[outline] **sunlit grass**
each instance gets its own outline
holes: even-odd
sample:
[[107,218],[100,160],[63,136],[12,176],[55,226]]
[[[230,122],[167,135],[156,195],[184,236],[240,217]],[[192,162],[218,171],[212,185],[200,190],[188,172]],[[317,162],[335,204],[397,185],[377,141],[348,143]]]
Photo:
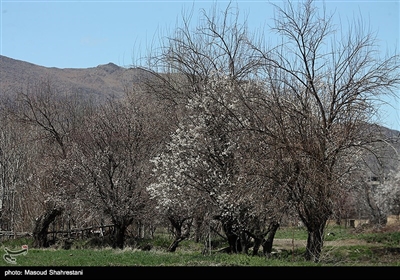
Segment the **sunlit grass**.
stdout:
[[[198,252],[180,252],[170,253],[163,251],[141,251],[130,249],[119,250],[111,249],[95,249],[91,250],[87,249],[80,250],[76,249],[68,250],[56,249],[30,249],[27,255],[17,256],[17,264],[11,266],[286,266],[290,265],[295,266],[311,266],[316,264],[299,261],[292,262],[276,258],[268,259],[264,257],[241,254],[236,254],[214,253],[210,255],[204,255]],[[9,266],[6,262],[1,262],[0,266]]]
[[[275,266],[400,266],[400,232],[372,232],[356,233],[353,229],[336,226],[327,227],[324,237],[325,241],[337,241],[336,246],[324,245],[319,263],[308,262],[304,261],[305,247],[275,251],[269,258],[260,254],[253,257],[251,249],[248,254],[229,254],[217,251],[227,245],[223,239],[213,239],[213,249],[211,253],[202,254],[203,244],[188,240],[181,242],[175,253],[167,252],[168,247],[172,241],[170,236],[166,235],[157,236],[153,239],[145,239],[137,241],[135,246],[127,246],[123,249],[113,249],[109,246],[97,247],[90,247],[90,240],[75,240],[69,250],[64,249],[60,246],[56,248],[36,249],[32,247],[32,242],[31,238],[10,239],[0,245],[0,250],[4,251],[6,247],[12,250],[18,250],[26,243],[29,247],[27,254],[16,256],[17,264],[10,264],[0,259],[0,266],[245,266],[252,267]],[[307,241],[307,231],[303,228],[294,228],[280,228],[276,234],[275,239],[293,239]],[[367,241],[360,245],[358,241],[350,247],[345,241],[358,240]],[[150,244],[152,249],[146,251],[140,250],[138,246]],[[328,231],[335,233],[327,235]]]

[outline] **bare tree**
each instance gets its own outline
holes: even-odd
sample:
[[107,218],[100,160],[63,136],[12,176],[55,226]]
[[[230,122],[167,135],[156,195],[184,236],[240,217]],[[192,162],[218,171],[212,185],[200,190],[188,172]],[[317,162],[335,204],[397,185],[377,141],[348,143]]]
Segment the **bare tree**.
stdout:
[[7,111],[14,122],[16,126],[23,125],[26,129],[26,133],[24,137],[30,141],[38,143],[35,157],[36,162],[30,161],[30,169],[33,176],[27,176],[25,179],[25,184],[35,186],[36,191],[29,194],[32,196],[38,194],[36,205],[42,205],[44,212],[36,219],[36,223],[34,231],[35,246],[48,246],[47,235],[47,231],[49,226],[57,216],[61,215],[65,206],[68,195],[62,199],[62,194],[71,191],[67,189],[62,190],[57,187],[57,177],[55,171],[59,161],[66,158],[68,153],[69,136],[73,131],[77,123],[76,117],[76,113],[79,107],[76,99],[64,92],[59,92],[50,80],[40,80],[33,84],[26,85],[26,89],[22,89],[16,94],[15,98],[10,96],[6,103]]
[[27,137],[23,137],[27,128],[14,122],[2,107],[0,110],[0,230],[17,231],[23,231],[27,230],[23,225],[25,220],[18,206],[20,201],[19,194],[27,176],[29,167],[29,152],[32,148]]
[[369,126],[377,112],[375,100],[387,94],[392,94],[400,82],[398,56],[394,55],[383,59],[377,57],[378,49],[372,33],[363,30],[357,21],[347,34],[337,34],[331,23],[331,17],[318,11],[311,0],[296,5],[291,2],[285,3],[282,8],[274,4],[277,12],[274,29],[283,41],[278,47],[264,50],[256,46],[265,62],[264,74],[265,80],[266,97],[259,98],[259,104],[264,104],[265,110],[270,112],[268,120],[271,125],[263,124],[263,131],[268,145],[273,144],[282,159],[276,168],[285,171],[288,176],[282,178],[281,184],[286,190],[308,232],[306,259],[318,262],[323,243],[323,233],[326,222],[333,212],[336,199],[345,186],[342,181],[343,176],[352,170],[352,165],[377,138]]
[[74,147],[72,160],[66,166],[65,176],[79,188],[79,193],[85,202],[91,204],[91,207],[103,215],[110,218],[114,226],[112,245],[116,248],[123,248],[127,228],[133,223],[141,220],[148,198],[145,188],[150,181],[150,160],[158,150],[160,145],[164,140],[162,130],[168,126],[161,114],[154,113],[159,109],[150,100],[149,96],[142,96],[133,92],[132,95],[120,100],[111,99],[104,104],[99,106],[93,114],[86,116],[83,129],[74,139]]

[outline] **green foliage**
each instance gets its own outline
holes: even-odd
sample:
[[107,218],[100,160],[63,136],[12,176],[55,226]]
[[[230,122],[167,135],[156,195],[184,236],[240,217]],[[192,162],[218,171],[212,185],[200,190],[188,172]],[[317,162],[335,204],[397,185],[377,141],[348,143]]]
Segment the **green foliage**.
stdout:
[[156,235],[152,241],[150,242],[157,248],[164,249],[168,248],[172,241],[172,239],[167,237],[166,235]]

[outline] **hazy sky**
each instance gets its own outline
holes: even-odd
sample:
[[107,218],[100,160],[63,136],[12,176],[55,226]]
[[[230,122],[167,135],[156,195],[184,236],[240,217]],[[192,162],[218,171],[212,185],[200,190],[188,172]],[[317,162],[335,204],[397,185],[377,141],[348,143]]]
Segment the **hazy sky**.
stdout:
[[[0,0],[1,19],[0,54],[12,58],[48,67],[69,68],[87,68],[111,62],[121,66],[130,66],[137,57],[146,54],[146,49],[157,44],[159,37],[173,31],[185,11],[193,10],[192,23],[196,24],[196,17],[200,15],[200,8],[208,11],[215,3],[222,9],[228,5],[230,1],[131,1],[127,0],[117,1],[92,0],[80,1],[50,0],[46,1],[24,0]],[[341,1],[327,0],[314,2],[320,7],[324,2],[328,13],[334,12],[334,23],[345,29],[348,22],[357,17],[362,16],[363,21],[367,23],[372,31],[376,32],[383,54],[400,50],[400,0],[384,1]],[[258,32],[263,28],[268,33],[268,26],[272,24],[273,10],[270,2],[280,5],[283,1],[236,0],[231,3],[239,8],[241,19],[246,16],[250,32]],[[398,101],[388,100],[393,107],[386,106],[383,115],[385,119],[383,125],[400,130],[400,105]]]

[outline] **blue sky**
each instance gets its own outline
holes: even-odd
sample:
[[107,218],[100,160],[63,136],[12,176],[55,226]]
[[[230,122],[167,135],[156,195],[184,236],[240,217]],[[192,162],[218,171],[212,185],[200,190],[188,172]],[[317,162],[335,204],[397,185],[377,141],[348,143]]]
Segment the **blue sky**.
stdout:
[[[70,68],[88,68],[111,62],[121,66],[131,66],[137,57],[146,54],[146,49],[157,44],[159,37],[173,31],[183,12],[193,9],[194,24],[201,8],[208,11],[215,3],[223,9],[230,1],[151,1],[118,1],[91,0],[81,1],[49,0],[36,1],[32,0],[0,0],[1,19],[0,50],[1,55],[47,67]],[[379,1],[375,0],[356,1],[352,0],[344,1],[326,0],[314,2],[320,7],[324,2],[328,13],[335,12],[334,23],[340,25],[345,29],[348,21],[361,15],[363,20],[368,23],[372,31],[376,32],[383,54],[396,51],[400,53],[400,0]],[[231,2],[239,8],[241,19],[246,16],[250,32],[257,32],[264,27],[268,32],[268,25],[272,24],[273,11],[270,2],[279,5],[282,1],[238,0]],[[392,106],[385,106],[382,112],[383,124],[391,128],[400,130],[400,105],[398,100],[388,99]]]

